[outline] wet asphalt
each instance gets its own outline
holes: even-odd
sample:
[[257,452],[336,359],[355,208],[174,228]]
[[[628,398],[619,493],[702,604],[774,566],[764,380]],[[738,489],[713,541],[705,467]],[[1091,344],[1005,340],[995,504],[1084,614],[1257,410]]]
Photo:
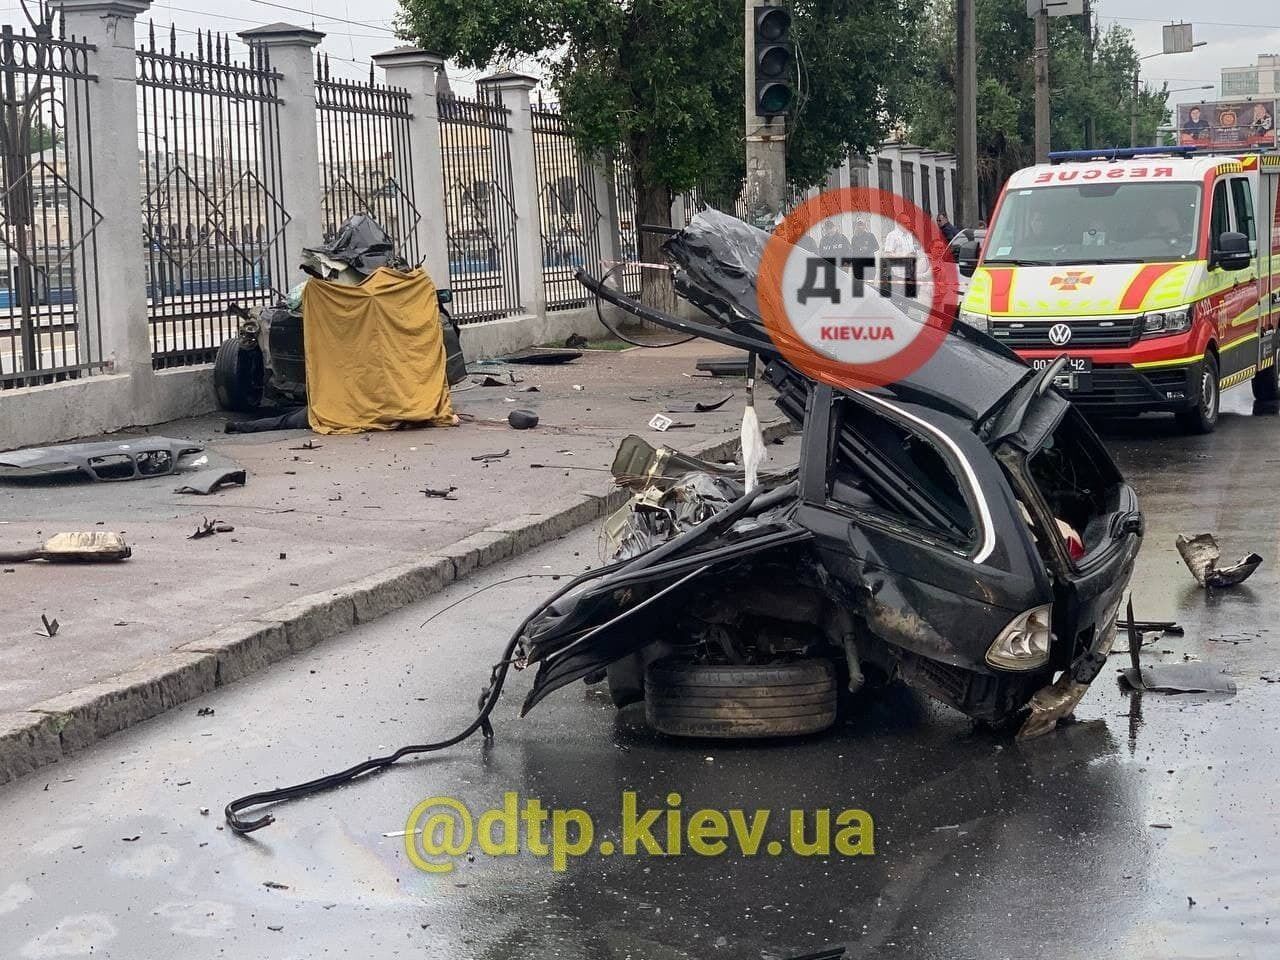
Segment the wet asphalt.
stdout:
[[[1280,419],[1249,417],[1246,390],[1231,397],[1217,434],[1188,440],[1159,418],[1109,425],[1104,433],[1141,497],[1149,526],[1133,592],[1139,618],[1179,620],[1186,636],[1158,639],[1145,654],[1164,663],[1196,658],[1222,666],[1239,686],[1236,696],[1125,694],[1116,683],[1117,656],[1084,699],[1075,722],[1040,740],[1018,744],[901,688],[866,698],[837,730],[801,741],[752,745],[668,740],[648,732],[635,708],[616,712],[602,688],[573,685],[518,719],[530,676],[516,673],[495,715],[496,742],[474,740],[324,795],[279,807],[277,824],[244,840],[222,828],[221,808],[233,795],[318,775],[408,742],[436,739],[463,726],[509,630],[564,576],[599,562],[598,530],[590,529],[110,739],[0,791],[0,958],[433,957],[467,960],[785,958],[838,946],[851,958],[1272,958],[1280,955],[1280,797],[1276,787],[1280,707],[1277,499]],[[555,872],[548,857],[459,856],[450,873],[424,873],[409,862],[400,833],[417,801],[443,794],[478,811],[500,805],[505,790],[594,816],[598,840],[616,837],[622,791],[636,791],[641,808],[665,808],[673,791],[686,817],[699,808],[787,811],[860,808],[875,820],[873,855],[602,856],[594,850]],[[1266,562],[1247,585],[1209,597],[1195,585],[1172,547],[1176,532],[1214,531],[1229,559],[1256,549]],[[480,587],[523,574],[540,575],[478,592]],[[766,836],[786,838],[774,820]]]

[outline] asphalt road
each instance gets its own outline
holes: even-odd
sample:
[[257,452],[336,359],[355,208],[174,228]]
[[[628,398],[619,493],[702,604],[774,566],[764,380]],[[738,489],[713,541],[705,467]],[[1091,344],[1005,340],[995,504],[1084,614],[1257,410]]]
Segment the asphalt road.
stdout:
[[[407,742],[434,739],[463,726],[509,630],[556,582],[543,578],[495,586],[421,626],[425,618],[488,583],[520,574],[571,574],[598,560],[597,531],[587,530],[435,598],[98,744],[81,756],[0,789],[0,958],[412,958],[464,960],[782,958],[843,944],[849,957],[974,958],[1271,958],[1280,932],[1280,794],[1275,790],[1280,689],[1275,611],[1280,568],[1274,491],[1280,421],[1229,413],[1215,436],[1187,440],[1157,420],[1107,431],[1148,512],[1148,536],[1133,594],[1139,617],[1179,619],[1187,634],[1158,641],[1148,655],[1171,663],[1189,655],[1223,665],[1239,686],[1236,697],[1128,695],[1106,669],[1068,727],[1026,745],[976,730],[967,720],[902,689],[867,700],[841,728],[809,740],[765,745],[669,741],[649,733],[633,711],[615,712],[601,688],[567,687],[521,721],[516,714],[530,677],[516,673],[496,714],[497,742],[472,741],[319,797],[281,806],[277,824],[244,840],[222,829],[221,806],[235,794],[318,775]],[[409,862],[401,833],[416,802],[433,795],[453,796],[477,811],[500,805],[505,791],[592,814],[599,839],[616,837],[621,793],[631,790],[642,807],[665,808],[673,791],[686,818],[696,809],[864,809],[875,819],[873,855],[604,856],[594,850],[556,871],[548,856],[460,856],[449,873],[424,873]],[[1182,567],[1172,544],[1176,531],[1212,530],[1231,557],[1256,549],[1267,562],[1246,586],[1207,599]]]

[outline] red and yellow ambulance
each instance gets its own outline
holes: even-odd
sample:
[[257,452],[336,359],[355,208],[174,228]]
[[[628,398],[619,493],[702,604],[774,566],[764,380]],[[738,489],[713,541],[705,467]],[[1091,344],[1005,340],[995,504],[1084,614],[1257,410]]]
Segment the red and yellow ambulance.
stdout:
[[1044,368],[1064,353],[1069,359],[1055,383],[1079,406],[1110,412],[1172,411],[1189,432],[1209,432],[1216,425],[1221,390],[1251,381],[1258,412],[1274,412],[1280,403],[1276,349],[1280,310],[1280,221],[1277,208],[1280,154],[1202,155],[1172,147],[1051,154],[1054,162],[1015,172],[1002,191],[977,265],[961,305],[960,320],[987,331],[1035,367]]

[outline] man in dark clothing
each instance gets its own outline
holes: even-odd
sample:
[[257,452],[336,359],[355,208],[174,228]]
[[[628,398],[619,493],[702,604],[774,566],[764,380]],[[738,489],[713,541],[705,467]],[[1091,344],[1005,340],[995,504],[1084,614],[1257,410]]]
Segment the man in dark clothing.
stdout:
[[934,220],[942,233],[945,240],[949,244],[959,232],[958,228],[950,222],[945,212],[939,212]]
[[822,257],[838,261],[842,257],[850,256],[850,242],[839,229],[835,219],[829,218],[823,222],[822,235],[819,244],[818,252]]
[[855,222],[855,228],[850,244],[853,257],[872,257],[878,252],[879,246],[875,236],[869,229],[865,218],[858,218]]

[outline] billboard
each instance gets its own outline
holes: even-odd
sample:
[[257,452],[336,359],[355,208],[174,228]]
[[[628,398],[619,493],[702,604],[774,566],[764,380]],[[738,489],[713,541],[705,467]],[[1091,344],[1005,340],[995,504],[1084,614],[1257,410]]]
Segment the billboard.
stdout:
[[1178,144],[1229,150],[1240,149],[1274,148],[1276,144],[1275,128],[1276,100],[1224,100],[1204,103],[1182,104],[1178,105]]

